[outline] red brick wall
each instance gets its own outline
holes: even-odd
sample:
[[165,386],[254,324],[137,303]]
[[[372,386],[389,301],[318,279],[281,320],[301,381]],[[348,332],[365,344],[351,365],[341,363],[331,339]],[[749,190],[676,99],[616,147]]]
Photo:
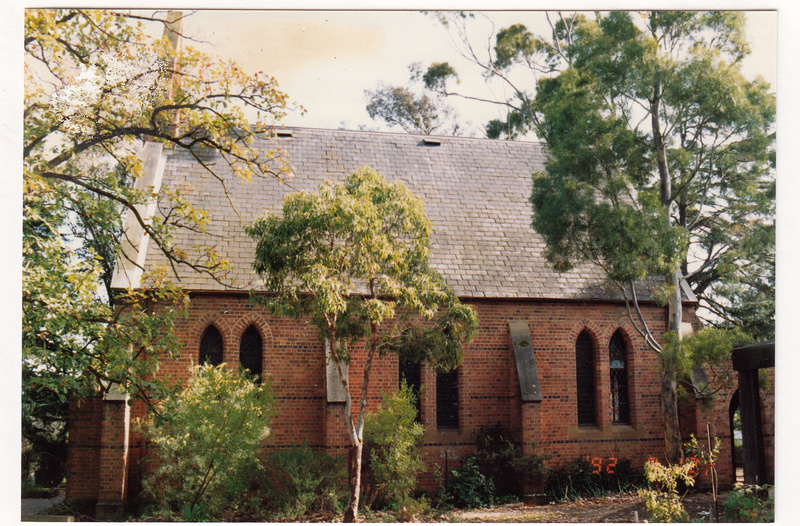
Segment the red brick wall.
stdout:
[[[481,428],[503,424],[528,451],[550,455],[550,465],[584,456],[600,459],[604,468],[614,458],[626,458],[639,465],[651,457],[663,458],[664,449],[659,408],[657,358],[631,326],[623,306],[612,303],[551,301],[477,300],[469,302],[477,311],[480,322],[479,336],[468,346],[459,374],[459,430],[436,430],[435,371],[425,365],[422,370],[422,421],[427,429],[423,445],[424,460],[452,468],[460,463],[463,457],[474,452],[475,435]],[[187,318],[178,320],[175,331],[185,347],[179,358],[162,360],[159,371],[177,378],[187,378],[190,366],[198,361],[200,336],[212,322],[224,339],[223,361],[235,367],[238,361],[238,341],[246,328],[254,323],[261,333],[264,345],[263,364],[264,377],[269,377],[280,408],[265,446],[274,447],[306,443],[339,451],[347,449],[348,437],[343,421],[343,403],[328,404],[326,398],[324,350],[313,327],[307,321],[278,318],[249,303],[246,295],[193,294]],[[598,427],[577,427],[575,341],[582,330],[588,330],[595,342]],[[544,401],[522,403],[508,326],[510,319],[528,322]],[[611,424],[610,379],[607,343],[616,330],[622,330],[627,346],[631,425]],[[398,388],[397,356],[376,357],[368,394],[370,409],[377,408],[382,393]],[[356,349],[350,367],[351,392],[355,401],[359,395],[365,354],[363,349]],[[662,334],[667,322],[666,309],[646,305],[642,308],[654,334]],[[91,493],[91,483],[82,480],[92,476],[90,470],[73,469],[68,491]],[[138,445],[133,440],[134,451],[129,455],[130,473],[138,473]],[[429,488],[433,480],[430,474],[423,480]]]
[[[706,422],[710,425],[712,440],[716,437],[720,439],[720,450],[716,464],[719,482],[722,487],[731,487],[735,481],[735,474],[733,470],[732,431],[730,426],[729,413],[737,387],[737,374],[733,372],[733,386],[716,394],[710,407],[702,406],[696,409],[697,429],[695,433],[705,446],[707,442]],[[762,370],[767,379],[766,386],[760,390],[762,429],[768,482],[774,482],[775,420],[775,379],[774,368]],[[707,468],[702,466],[700,471],[699,484],[708,483]]]
[[65,498],[72,500],[96,500],[98,496],[99,478],[99,465],[102,416],[102,400],[98,398],[71,401],[68,428],[69,444],[66,467],[66,476],[67,482]]

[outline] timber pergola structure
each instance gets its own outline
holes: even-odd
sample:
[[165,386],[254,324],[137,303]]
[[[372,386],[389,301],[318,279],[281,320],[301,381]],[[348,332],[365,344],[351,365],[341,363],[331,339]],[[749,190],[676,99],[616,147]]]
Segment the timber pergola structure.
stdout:
[[738,372],[739,394],[739,401],[741,414],[743,449],[743,463],[745,483],[761,485],[768,483],[767,476],[759,387],[758,370],[764,368],[775,367],[775,348],[774,339],[759,343],[735,348],[732,353],[732,361],[734,370]]

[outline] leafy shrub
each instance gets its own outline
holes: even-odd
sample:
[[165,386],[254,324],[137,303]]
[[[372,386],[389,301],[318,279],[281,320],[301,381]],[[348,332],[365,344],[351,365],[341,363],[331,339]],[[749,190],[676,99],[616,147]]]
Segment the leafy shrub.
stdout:
[[643,472],[634,469],[631,462],[627,459],[619,459],[611,469],[608,465],[600,468],[594,466],[586,457],[580,457],[548,470],[545,486],[545,492],[551,501],[572,500],[579,498],[604,496],[613,493],[623,493],[642,486],[645,484]]
[[497,501],[495,486],[491,479],[480,472],[476,457],[467,457],[462,465],[455,469],[451,470],[446,485],[445,497],[448,502],[459,508],[478,508],[495,505]]
[[268,435],[270,422],[274,412],[274,401],[269,386],[255,384],[240,372],[232,372],[224,364],[217,366],[206,365],[194,367],[186,388],[181,392],[164,400],[157,415],[152,415],[143,423],[142,430],[154,448],[156,455],[151,469],[145,479],[145,494],[154,501],[158,509],[180,513],[185,520],[200,520],[219,513],[248,489],[261,440]]
[[524,455],[521,449],[510,439],[511,433],[499,424],[492,427],[483,429],[478,433],[477,440],[476,458],[481,472],[491,480],[495,487],[496,494],[499,498],[514,496],[520,497],[529,490],[540,491],[546,472],[544,461],[546,457],[539,455]]
[[283,518],[292,520],[309,511],[342,513],[349,494],[345,461],[344,457],[338,455],[332,456],[323,451],[310,449],[307,444],[273,452],[267,456],[264,465],[265,474],[263,480],[263,488],[258,489],[264,500],[263,505],[280,514]]
[[381,504],[394,506],[397,510],[403,507],[411,507],[410,497],[417,485],[417,477],[424,466],[418,450],[425,430],[421,423],[417,422],[416,394],[404,381],[400,389],[390,395],[384,394],[379,410],[366,416],[364,434],[368,453],[370,477],[375,481],[376,494],[371,500],[376,500]]
[[651,512],[653,522],[688,522],[689,516],[683,507],[677,487],[680,481],[688,487],[694,486],[694,478],[690,473],[695,467],[695,462],[691,460],[683,463],[665,466],[657,461],[648,461],[645,465],[645,477],[651,485],[648,489],[642,489],[639,493],[644,500],[645,506]]
[[725,522],[774,522],[774,486],[763,486],[736,484],[733,490],[723,504]]

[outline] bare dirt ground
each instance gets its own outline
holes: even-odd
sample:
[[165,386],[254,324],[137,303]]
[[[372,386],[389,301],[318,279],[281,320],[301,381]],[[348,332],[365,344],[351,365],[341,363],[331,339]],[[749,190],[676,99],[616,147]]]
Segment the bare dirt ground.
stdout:
[[[544,523],[626,523],[650,521],[650,517],[640,497],[634,494],[599,498],[583,499],[577,501],[536,506],[517,504],[507,505],[492,509],[483,509],[452,512],[453,522],[521,522]],[[709,520],[710,511],[713,506],[713,498],[711,493],[688,494],[683,502],[692,520]],[[717,497],[720,504],[724,501],[724,494]]]
[[[494,508],[452,511],[436,518],[410,518],[410,522],[532,523],[629,523],[650,521],[650,517],[640,497],[634,494],[594,498],[536,506],[518,503],[501,506]],[[713,505],[713,498],[710,492],[688,494],[683,501],[692,521],[709,522],[710,512]],[[302,517],[298,522],[310,523],[315,522],[341,522],[341,517],[328,513],[324,514],[314,513]],[[371,518],[360,517],[362,522],[397,522],[397,518],[377,511]],[[28,509],[28,514],[41,513],[46,512],[41,507]],[[248,519],[245,517],[233,517],[225,520],[236,522]],[[721,507],[727,495],[724,491],[718,498]],[[25,500],[31,507],[33,499],[23,499],[23,515],[25,515]],[[34,499],[44,501],[49,499]]]

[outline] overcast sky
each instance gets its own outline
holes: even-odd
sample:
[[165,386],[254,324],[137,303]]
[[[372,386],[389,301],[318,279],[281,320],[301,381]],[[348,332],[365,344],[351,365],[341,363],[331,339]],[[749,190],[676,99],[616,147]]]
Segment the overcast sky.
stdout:
[[[409,84],[408,66],[415,61],[426,67],[433,62],[449,61],[460,74],[459,91],[479,94],[488,98],[503,99],[511,95],[496,85],[492,93],[475,68],[458,55],[451,40],[452,35],[432,16],[416,11],[353,11],[203,10],[185,18],[184,34],[201,42],[187,42],[205,51],[236,60],[248,71],[262,71],[276,77],[282,90],[307,110],[306,115],[292,114],[283,122],[287,125],[312,127],[388,129],[382,122],[370,120],[365,108],[367,101],[363,90],[374,90],[380,82],[402,86]],[[743,64],[744,74],[750,78],[760,75],[775,87],[777,66],[777,13],[773,11],[748,12],[747,34],[753,53]],[[493,11],[485,13],[490,20],[477,19],[473,22],[475,43],[482,48],[491,33],[491,22],[498,29],[521,22],[537,34],[547,34],[549,27],[543,13],[535,11]],[[482,126],[489,120],[503,115],[499,108],[490,104],[457,102],[463,120],[471,122],[474,132],[482,137]]]

